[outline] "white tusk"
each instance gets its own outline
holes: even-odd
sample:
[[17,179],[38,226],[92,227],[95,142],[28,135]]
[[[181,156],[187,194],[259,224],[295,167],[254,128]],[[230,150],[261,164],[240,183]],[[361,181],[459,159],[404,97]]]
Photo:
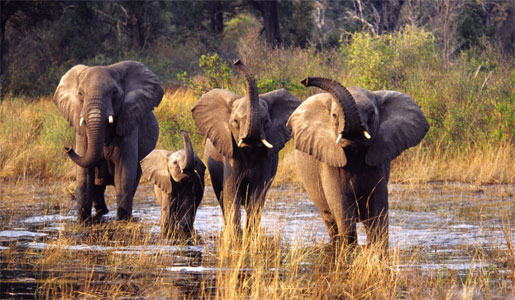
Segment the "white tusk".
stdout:
[[366,139],[371,139],[371,136],[365,129],[363,133]]
[[113,116],[111,115],[109,115],[108,120],[109,124],[113,124],[114,122]]
[[85,118],[81,117],[79,122],[79,126],[82,126],[84,121],[84,119]]
[[242,147],[241,146],[243,142],[241,138],[238,143],[238,147]]
[[336,140],[336,144],[338,144],[342,138],[342,134],[340,133],[337,138]]
[[261,139],[261,142],[268,148],[273,148],[273,145],[269,143],[266,139]]

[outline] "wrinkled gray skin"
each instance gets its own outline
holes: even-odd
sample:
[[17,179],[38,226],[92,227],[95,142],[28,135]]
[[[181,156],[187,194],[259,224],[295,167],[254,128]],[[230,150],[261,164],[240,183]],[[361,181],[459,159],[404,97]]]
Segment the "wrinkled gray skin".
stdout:
[[[357,244],[356,222],[363,222],[366,228],[368,243],[383,242],[388,246],[388,195],[387,186],[390,169],[390,162],[404,150],[419,143],[429,129],[429,125],[423,113],[410,96],[394,91],[377,91],[371,92],[358,87],[349,87],[350,98],[337,101],[334,92],[313,95],[304,101],[289,118],[287,127],[291,128],[296,147],[295,158],[300,177],[310,197],[317,207],[328,230],[332,242],[353,245]],[[326,85],[333,85],[333,90],[346,89],[337,83],[338,87],[330,82]],[[358,113],[353,116],[347,116],[348,111],[357,108]],[[343,113],[342,102],[347,106],[347,114]],[[339,133],[343,133],[343,137],[337,142]],[[353,130],[345,129],[352,124]],[[314,78],[308,78],[305,84]],[[320,86],[315,83],[309,85]]]
[[182,131],[184,149],[175,152],[159,149],[155,149],[141,161],[143,174],[149,181],[153,183],[157,200],[161,207],[161,235],[165,238],[175,237],[181,239],[187,239],[191,237],[194,231],[193,225],[196,213],[202,199],[204,191],[204,177],[206,168],[202,161],[195,155],[190,141],[186,132]]
[[207,138],[205,150],[205,157],[210,174],[214,191],[222,209],[226,226],[232,226],[236,232],[241,232],[240,209],[242,204],[246,210],[247,216],[246,227],[257,226],[260,220],[267,191],[277,170],[278,158],[278,153],[290,138],[290,132],[286,127],[286,122],[292,111],[301,103],[297,98],[283,89],[273,91],[262,95],[258,95],[256,84],[251,74],[240,61],[236,61],[235,66],[243,75],[247,82],[247,96],[243,97],[232,92],[222,89],[214,89],[203,95],[192,109],[192,114],[197,127]]
[[159,130],[157,121],[152,112],[153,108],[158,106],[163,96],[163,90],[156,75],[141,63],[133,61],[124,61],[108,66],[98,66],[90,67],[83,65],[74,66],[62,77],[53,98],[60,112],[76,130],[75,150],[69,147],[64,148],[68,155],[77,165],[77,183],[78,221],[90,220],[92,205],[95,209],[97,219],[108,212],[104,196],[106,185],[114,184],[117,198],[117,219],[123,220],[131,218],[133,197],[141,175],[140,160],[153,150],[157,141]]

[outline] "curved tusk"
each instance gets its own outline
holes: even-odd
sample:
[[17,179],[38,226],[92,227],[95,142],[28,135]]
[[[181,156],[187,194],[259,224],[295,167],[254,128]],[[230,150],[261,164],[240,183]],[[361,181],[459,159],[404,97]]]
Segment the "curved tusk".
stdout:
[[365,129],[363,133],[366,139],[371,139],[371,136]]
[[242,147],[241,146],[243,142],[243,141],[241,138],[238,143],[238,147]]
[[114,123],[114,119],[112,115],[110,115],[109,114],[108,119],[109,124],[113,124]]
[[342,134],[340,133],[337,138],[336,140],[336,144],[338,144],[342,138]]
[[273,145],[269,143],[266,139],[261,139],[261,142],[268,148],[273,148]]
[[85,118],[81,117],[79,123],[80,128],[83,124],[84,120],[84,119]]

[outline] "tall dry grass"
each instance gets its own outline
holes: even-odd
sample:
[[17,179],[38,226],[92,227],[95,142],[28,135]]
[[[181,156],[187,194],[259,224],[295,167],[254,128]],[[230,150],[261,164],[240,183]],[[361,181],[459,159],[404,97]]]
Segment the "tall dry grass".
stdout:
[[[399,32],[380,36],[358,33],[342,41],[338,49],[319,51],[314,48],[278,48],[271,50],[263,47],[258,32],[250,30],[248,34],[241,36],[236,48],[238,55],[255,75],[260,93],[283,87],[302,99],[320,91],[314,88],[306,89],[298,82],[306,76],[324,76],[333,78],[348,86],[357,85],[371,90],[382,89],[397,90],[411,95],[423,110],[431,126],[421,145],[409,150],[394,162],[392,180],[401,182],[458,181],[477,183],[513,183],[515,117],[515,59],[506,56],[492,45],[485,45],[465,51],[450,61],[442,58],[431,33],[418,28],[407,27]],[[0,104],[0,179],[32,178],[55,179],[68,175],[72,165],[61,150],[63,146],[73,144],[73,131],[59,114],[50,99],[44,97],[40,99],[7,99]],[[191,109],[203,91],[222,86],[240,94],[245,92],[245,83],[219,55],[205,55],[199,62],[204,73],[185,80],[190,88],[169,89],[155,112],[160,128],[158,147],[172,150],[182,148],[179,130],[187,130],[198,155],[203,157],[204,138],[198,131],[191,117]],[[293,147],[290,142],[282,152],[277,182],[297,182],[293,160]]]

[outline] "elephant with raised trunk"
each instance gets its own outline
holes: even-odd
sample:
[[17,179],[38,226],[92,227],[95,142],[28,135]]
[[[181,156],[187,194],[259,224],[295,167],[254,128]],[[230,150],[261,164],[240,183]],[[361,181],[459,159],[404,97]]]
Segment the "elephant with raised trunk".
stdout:
[[295,141],[295,158],[300,177],[310,197],[317,207],[328,230],[332,242],[354,245],[357,241],[356,222],[363,222],[366,228],[368,242],[383,242],[388,246],[388,195],[387,186],[390,170],[390,162],[407,148],[417,145],[423,138],[429,129],[429,125],[422,111],[410,96],[396,91],[370,91],[357,87],[346,88],[331,79],[311,77],[301,82],[306,86],[316,86],[328,92],[311,96],[300,105],[288,120],[288,127],[292,129],[292,134]]
[[204,176],[206,167],[200,159],[194,152],[189,138],[186,132],[181,131],[184,148],[175,152],[161,149],[155,149],[146,157],[141,162],[143,173],[154,185],[155,194],[158,202],[161,206],[161,235],[165,238],[175,237],[187,239],[191,237],[194,231],[193,225],[196,213],[202,199],[204,191]]
[[159,131],[157,121],[152,112],[153,108],[158,106],[163,96],[163,90],[156,75],[143,64],[135,61],[125,61],[107,66],[93,66],[77,65],[72,68],[62,77],[54,95],[53,99],[59,111],[75,129],[75,148],[65,147],[66,154],[78,165],[76,171],[78,210],[78,221],[90,220],[92,205],[96,211],[96,219],[108,212],[104,196],[106,185],[114,184],[117,198],[117,219],[124,220],[131,218],[133,198],[141,176],[141,169],[139,161],[155,148]]
[[242,204],[246,210],[247,216],[246,227],[257,226],[260,220],[267,191],[277,170],[279,152],[290,138],[290,132],[286,127],[286,121],[295,108],[300,104],[300,100],[282,88],[259,96],[255,79],[241,61],[237,60],[234,65],[246,80],[247,96],[243,97],[232,92],[222,89],[214,89],[203,95],[192,109],[193,118],[197,127],[207,138],[205,150],[205,157],[211,177],[213,187],[222,209],[226,226],[232,226],[238,233],[241,229],[240,210]]

